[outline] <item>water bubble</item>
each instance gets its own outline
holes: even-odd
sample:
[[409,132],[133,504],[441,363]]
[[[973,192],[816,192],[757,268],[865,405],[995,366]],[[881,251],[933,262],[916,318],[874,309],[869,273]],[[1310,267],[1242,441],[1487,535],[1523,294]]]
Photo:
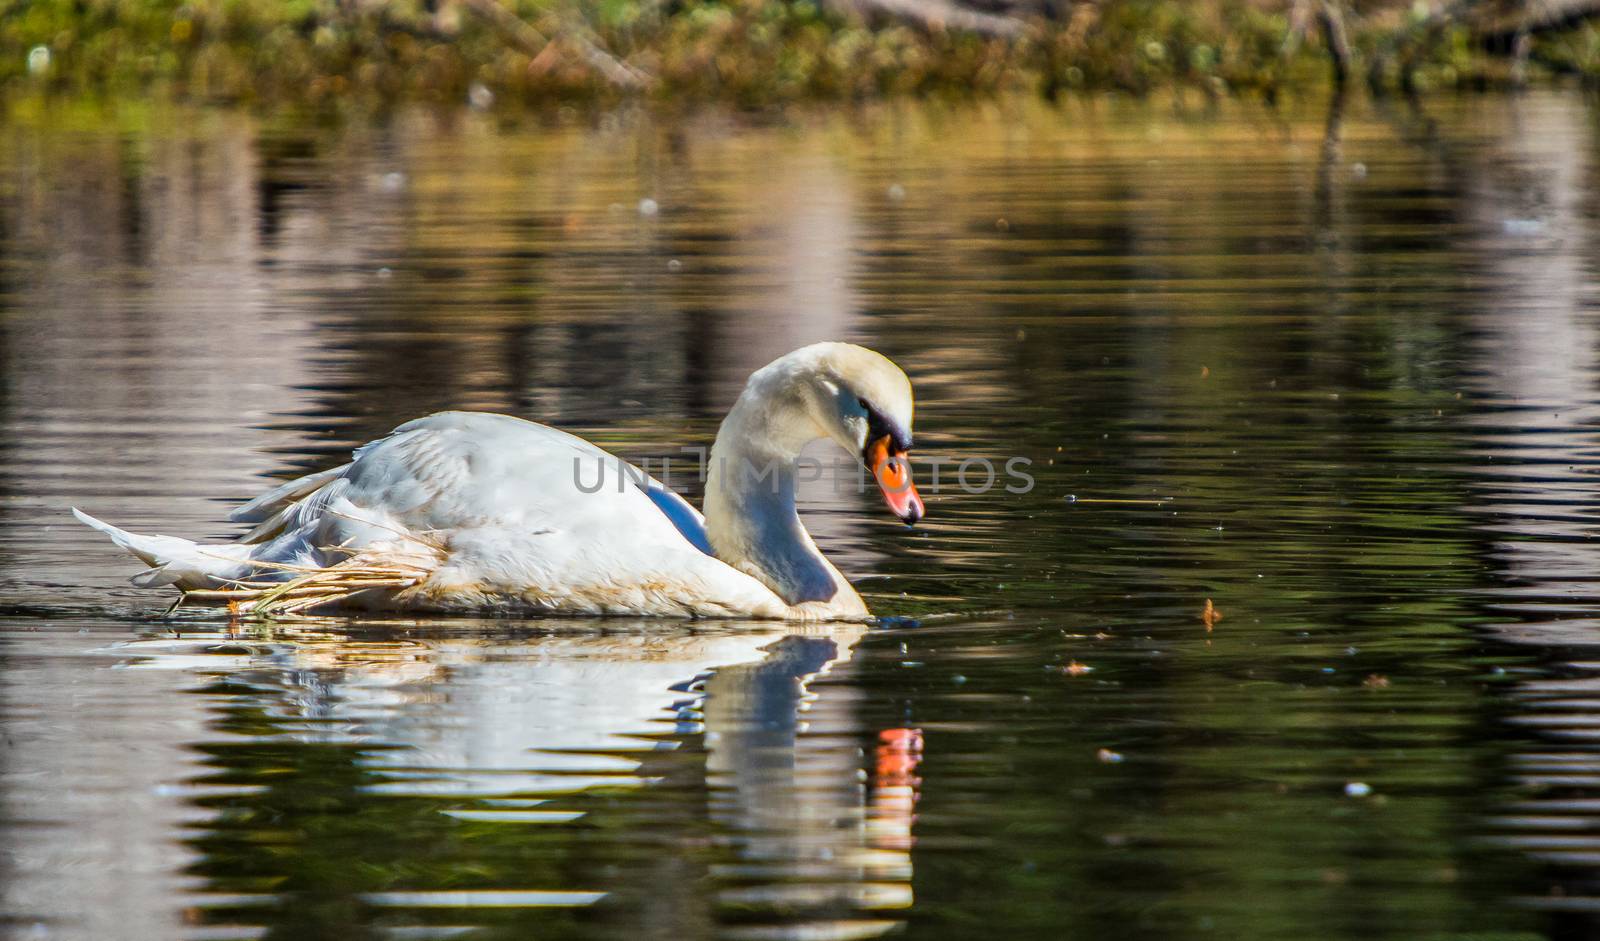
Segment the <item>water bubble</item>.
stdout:
[[376,275],[380,278],[386,279],[392,276],[392,270],[387,267],[382,267],[377,270]]
[[484,84],[475,82],[468,89],[468,104],[476,110],[485,110],[493,106],[495,99],[495,93]]
[[640,216],[651,217],[656,216],[659,212],[660,207],[657,201],[651,198],[646,197],[641,199],[638,204],[637,209]]
[[1366,178],[1368,173],[1366,165],[1361,162],[1355,162],[1350,169],[1351,175],[1358,180]]
[[28,74],[36,76],[40,76],[47,72],[50,66],[52,57],[50,49],[43,45],[36,45],[29,50],[26,61]]
[[1357,781],[1347,783],[1344,787],[1344,792],[1346,796],[1354,798],[1360,798],[1368,796],[1372,793],[1373,789],[1369,784]]
[[889,199],[896,202],[903,201],[906,196],[906,190],[901,184],[893,184],[888,187],[886,192]]
[[386,174],[382,178],[382,186],[385,191],[390,192],[395,192],[399,190],[404,186],[406,179],[405,174],[398,172],[391,172]]
[[681,260],[673,259],[667,262],[667,269],[672,272],[676,272],[681,270],[683,266]]

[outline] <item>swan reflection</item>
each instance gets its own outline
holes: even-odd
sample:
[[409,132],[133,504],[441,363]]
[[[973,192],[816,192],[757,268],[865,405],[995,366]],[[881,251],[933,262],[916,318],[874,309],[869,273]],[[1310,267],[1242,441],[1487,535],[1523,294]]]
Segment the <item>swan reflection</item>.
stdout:
[[[361,782],[350,799],[363,806],[397,799],[420,800],[460,826],[502,825],[501,837],[547,839],[552,827],[591,827],[564,840],[610,839],[631,797],[663,782],[704,792],[704,815],[674,820],[650,837],[655,846],[708,845],[703,859],[608,865],[583,884],[538,886],[540,897],[606,898],[595,916],[644,930],[659,916],[662,862],[682,866],[672,877],[706,889],[674,891],[675,923],[689,919],[725,937],[871,937],[899,926],[891,912],[910,906],[912,826],[922,744],[916,729],[862,729],[851,688],[817,680],[846,670],[863,628],[771,625],[705,629],[626,624],[599,632],[588,628],[545,630],[532,637],[451,636],[363,642],[349,639],[256,645],[156,640],[123,648],[131,668],[193,667],[209,658],[269,717],[284,739],[306,748],[354,748]],[[421,869],[402,884],[362,885],[351,894],[391,915],[417,897],[419,910],[453,887]],[[525,885],[475,886],[498,897],[527,897]]]

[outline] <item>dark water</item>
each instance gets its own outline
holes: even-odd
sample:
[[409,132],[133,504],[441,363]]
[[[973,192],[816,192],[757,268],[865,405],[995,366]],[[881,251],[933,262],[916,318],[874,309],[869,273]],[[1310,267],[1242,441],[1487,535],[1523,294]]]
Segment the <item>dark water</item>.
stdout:
[[[1113,102],[805,115],[759,125],[719,118],[534,122],[458,113],[328,122],[169,109],[12,106],[0,156],[0,931],[19,938],[864,938],[898,930],[917,938],[1581,938],[1600,932],[1600,333],[1596,277],[1600,113],[1577,94],[1287,112]],[[929,458],[1031,459],[1032,492],[939,490],[926,524],[908,533],[866,497],[814,488],[807,515],[820,543],[892,622],[869,630],[601,621],[326,621],[255,626],[158,617],[167,599],[125,585],[137,566],[65,515],[73,504],[135,529],[224,538],[228,506],[417,415],[448,406],[509,411],[573,429],[637,459],[706,443],[746,374],[776,354],[823,337],[865,342],[896,358],[917,382],[919,448]]]

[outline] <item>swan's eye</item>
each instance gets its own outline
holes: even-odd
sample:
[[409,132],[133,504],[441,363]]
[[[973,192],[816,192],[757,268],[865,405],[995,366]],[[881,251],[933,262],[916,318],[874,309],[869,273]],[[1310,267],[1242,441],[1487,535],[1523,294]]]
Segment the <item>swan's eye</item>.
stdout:
[[870,411],[870,407],[864,397],[857,397],[858,404],[863,410]]

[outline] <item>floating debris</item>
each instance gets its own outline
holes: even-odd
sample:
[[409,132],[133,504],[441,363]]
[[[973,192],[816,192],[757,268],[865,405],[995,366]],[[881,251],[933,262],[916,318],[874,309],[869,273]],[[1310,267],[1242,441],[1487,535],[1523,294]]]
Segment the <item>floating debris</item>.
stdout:
[[1093,667],[1081,663],[1075,660],[1071,660],[1066,666],[1056,668],[1065,675],[1074,676],[1078,676],[1085,675],[1093,671]]
[[1221,611],[1215,607],[1211,598],[1206,599],[1204,610],[1201,615],[1202,620],[1208,633],[1212,631],[1215,624],[1224,618]]
[[1369,675],[1363,680],[1362,684],[1365,688],[1372,689],[1378,689],[1387,688],[1391,685],[1389,678],[1383,675],[1374,673]]
[[1354,798],[1361,798],[1369,796],[1373,793],[1373,789],[1368,783],[1356,781],[1346,783],[1344,787],[1344,792],[1346,796]]
[[1104,763],[1120,763],[1124,760],[1124,756],[1120,753],[1104,748],[1099,748],[1096,754],[1097,761]]

